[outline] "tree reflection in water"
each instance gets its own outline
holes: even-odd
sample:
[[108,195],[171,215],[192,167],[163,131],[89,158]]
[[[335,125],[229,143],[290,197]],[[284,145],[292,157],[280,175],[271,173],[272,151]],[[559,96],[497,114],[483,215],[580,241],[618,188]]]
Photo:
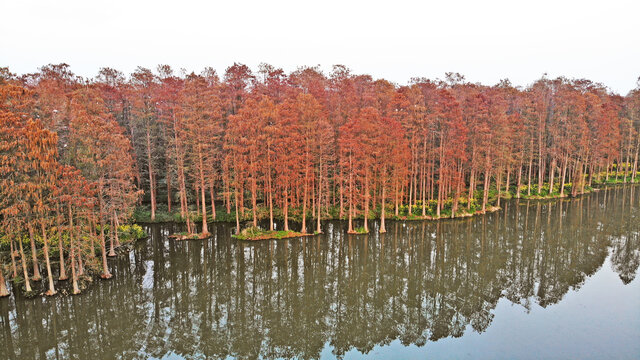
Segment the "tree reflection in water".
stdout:
[[0,359],[91,358],[149,358],[172,354],[186,358],[223,358],[229,356],[245,358],[317,358],[327,343],[337,357],[354,348],[366,354],[375,346],[395,341],[421,346],[443,338],[463,336],[468,325],[476,332],[484,332],[492,322],[494,309],[501,297],[529,309],[534,302],[543,307],[559,302],[570,289],[578,289],[588,277],[598,271],[610,253],[613,268],[625,285],[632,282],[640,264],[638,208],[640,189],[628,185],[575,199],[549,202],[508,201],[503,211],[479,217],[436,222],[390,222],[387,234],[378,234],[375,227],[370,235],[346,235],[344,222],[328,222],[325,234],[313,238],[245,243],[230,240],[232,226],[214,225],[215,239],[208,241],[171,242],[166,237],[174,225],[155,225],[148,227],[152,239],[139,243],[135,250],[111,263],[114,279],[97,284],[80,296],[27,299],[18,296],[0,300]]

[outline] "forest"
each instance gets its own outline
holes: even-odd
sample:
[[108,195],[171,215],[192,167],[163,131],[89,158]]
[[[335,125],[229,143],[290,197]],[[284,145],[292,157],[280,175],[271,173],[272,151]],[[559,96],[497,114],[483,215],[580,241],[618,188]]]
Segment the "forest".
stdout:
[[326,75],[317,67],[302,67],[290,73],[264,63],[255,72],[245,65],[235,63],[220,75],[210,67],[198,74],[161,65],[154,70],[140,67],[128,76],[113,68],[102,68],[94,79],[76,76],[67,64],[46,65],[34,74],[17,75],[0,67],[0,247],[8,254],[0,259],[0,296],[7,296],[6,275],[32,293],[31,282],[46,278],[48,295],[56,294],[56,281],[71,277],[72,293],[80,293],[89,273],[110,279],[108,259],[129,242],[145,235],[133,222],[185,221],[188,234],[208,234],[211,221],[235,222],[235,234],[258,228],[259,223],[268,221],[268,230],[297,231],[301,234],[322,233],[322,220],[341,219],[348,221],[348,233],[369,233],[369,220],[380,219],[379,233],[386,232],[385,219],[414,220],[462,217],[498,209],[502,199],[576,196],[610,184],[637,182],[640,145],[640,85],[625,96],[613,93],[605,85],[582,79],[543,77],[523,89],[503,80],[493,86],[471,83],[458,73],[447,73],[442,81],[415,77],[406,86],[356,73],[338,64]]

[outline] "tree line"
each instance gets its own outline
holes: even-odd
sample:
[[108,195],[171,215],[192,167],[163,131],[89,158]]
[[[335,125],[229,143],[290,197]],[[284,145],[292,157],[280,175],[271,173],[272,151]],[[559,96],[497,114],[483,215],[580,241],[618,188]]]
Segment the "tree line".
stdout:
[[[289,73],[264,63],[255,72],[245,65],[235,63],[221,75],[209,67],[197,75],[162,65],[155,70],[139,67],[130,76],[111,68],[102,68],[93,80],[76,76],[66,64],[46,65],[36,73],[17,76],[4,67],[0,72],[2,131],[1,211],[4,231],[14,256],[14,245],[22,252],[22,237],[30,238],[34,278],[39,278],[37,246],[40,242],[48,265],[49,237],[57,237],[60,272],[64,274],[66,252],[72,269],[83,266],[84,243],[97,243],[102,276],[108,277],[105,228],[116,247],[118,232],[108,230],[130,216],[140,201],[148,207],[148,220],[156,221],[169,213],[186,222],[188,232],[208,232],[208,223],[218,220],[235,220],[237,233],[245,220],[255,227],[260,219],[268,219],[271,231],[277,218],[288,231],[292,220],[299,224],[301,232],[322,231],[321,219],[338,218],[348,220],[348,232],[368,232],[370,218],[381,218],[380,232],[386,232],[385,218],[416,219],[465,216],[499,207],[502,197],[574,196],[606,182],[636,182],[640,142],[640,86],[623,97],[590,80],[543,77],[525,88],[515,87],[506,79],[492,87],[468,82],[460,74],[448,73],[443,81],[415,78],[403,86],[367,75],[359,75],[338,64],[326,75],[316,67],[303,67]],[[28,286],[27,270],[23,261],[23,274]],[[356,229],[354,218],[364,225]]]

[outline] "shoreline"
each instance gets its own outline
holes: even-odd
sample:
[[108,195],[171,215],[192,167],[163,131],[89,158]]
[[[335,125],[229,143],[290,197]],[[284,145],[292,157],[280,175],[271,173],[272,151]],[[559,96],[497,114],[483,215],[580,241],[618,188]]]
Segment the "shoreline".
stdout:
[[[395,215],[392,204],[387,204],[385,220],[408,221],[434,221],[439,220],[471,217],[493,212],[502,209],[497,204],[497,197],[488,202],[486,211],[478,210],[468,211],[466,204],[466,198],[461,198],[458,212],[455,217],[450,216],[450,208],[444,209],[439,217],[432,215],[433,211],[430,204],[426,206],[428,215],[421,216],[422,206],[419,200],[417,205],[412,205],[412,213],[407,215],[408,205],[401,205],[405,214]],[[640,185],[640,180],[632,182],[609,183],[603,186],[593,187],[573,196],[566,193],[562,195],[555,193],[551,195],[522,195],[519,199],[511,192],[501,192],[500,200],[520,200],[541,201],[576,198],[609,188],[627,185]],[[183,224],[187,222],[176,212],[157,211],[156,220],[152,221],[149,217],[139,217],[131,223],[143,225],[167,223]],[[207,223],[224,223],[231,224],[236,222],[235,212],[228,213],[221,207],[216,206],[216,213],[220,214],[214,219],[208,214]],[[289,221],[293,223],[301,223],[300,215],[295,213],[297,207],[290,207]],[[380,210],[377,208],[370,211],[371,215],[367,220],[381,220]],[[332,216],[328,213],[320,219],[324,221],[333,220],[348,220],[347,217]],[[239,220],[242,224],[253,220],[249,214],[251,209],[247,207],[245,215]],[[191,217],[194,224],[202,221],[202,215],[196,215]],[[364,220],[363,214],[358,214],[352,220]],[[276,221],[284,221],[283,216],[278,215],[272,218]],[[256,220],[261,221],[269,220],[267,216],[259,216]],[[314,221],[318,218],[313,216],[307,216],[307,221]],[[146,210],[146,205],[138,208],[140,212]],[[449,197],[444,203],[448,203],[453,200]],[[334,211],[338,209],[333,206],[329,208]],[[426,200],[431,203],[435,203],[435,200]],[[495,192],[495,188],[490,191]],[[259,210],[264,209],[259,206]]]
[[[264,230],[260,228],[254,229],[252,234],[247,234],[246,231],[251,229],[251,227],[242,230],[240,235],[236,234],[232,234],[232,238],[237,240],[244,241],[275,240],[314,236],[318,233],[304,233],[291,230],[287,231],[276,231]],[[478,210],[474,212],[460,212],[456,217],[448,216],[444,216],[436,217],[428,215],[424,216],[412,214],[412,215],[397,216],[393,215],[385,216],[385,221],[413,222],[420,221],[434,221],[464,219],[497,212],[503,209],[500,206],[488,205],[485,211]],[[535,201],[536,202],[569,199],[576,199],[582,196],[587,195],[607,189],[626,185],[635,186],[640,185],[640,182],[617,183],[612,183],[602,187],[590,188],[572,197],[570,194],[547,196],[527,196],[518,198],[509,195],[505,196],[501,196],[501,200]],[[176,233],[168,237],[174,240],[202,240],[210,237],[210,235],[202,237],[200,233],[189,234],[183,233]],[[236,221],[209,219],[211,224],[234,224]],[[347,218],[326,217],[321,221],[348,221]],[[347,234],[354,235],[367,235],[371,232],[369,232],[355,230]],[[164,222],[141,222],[140,224],[175,223],[179,224],[185,222],[171,221]],[[368,218],[368,220],[375,221],[381,220],[381,216],[377,215]],[[353,217],[353,220],[363,221],[364,216]],[[246,218],[240,221],[243,223],[249,222],[252,220]],[[299,223],[297,219],[289,218],[292,223]],[[316,221],[315,217],[309,217],[307,221]],[[283,221],[283,218],[274,218],[274,220]],[[264,218],[259,218],[259,221],[269,220]],[[422,208],[419,204],[417,207],[420,210]],[[415,211],[416,206],[412,206]]]

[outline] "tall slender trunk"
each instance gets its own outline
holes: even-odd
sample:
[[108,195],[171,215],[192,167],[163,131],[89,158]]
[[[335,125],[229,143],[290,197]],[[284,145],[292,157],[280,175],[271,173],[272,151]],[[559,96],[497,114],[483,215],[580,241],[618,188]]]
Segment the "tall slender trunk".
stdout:
[[9,295],[9,293],[6,284],[5,278],[3,272],[3,271],[0,267],[0,297],[5,297]]
[[101,221],[100,219],[101,225],[101,232],[100,236],[101,242],[102,268],[103,267],[102,271],[101,278],[105,279],[109,279],[112,276],[108,269],[107,260],[105,237],[104,229],[105,225],[101,215],[100,214]]
[[442,204],[446,195],[444,193],[445,189],[444,188],[444,168],[445,164],[444,153],[444,146],[443,141],[444,134],[440,136],[440,152],[439,161],[440,159],[439,166],[440,166],[439,173],[439,186],[438,190],[437,213],[437,217],[439,218],[441,214]]
[[368,167],[365,171],[365,199],[364,220],[364,230],[367,234],[369,231],[368,227],[369,205],[369,201],[370,193],[369,189],[368,172]]
[[544,120],[541,114],[539,118],[538,135],[538,157],[539,155],[538,162],[538,196],[541,193],[544,180],[545,166],[545,159],[543,155],[544,146],[543,143],[543,137],[545,130],[544,124]]
[[500,167],[498,170],[498,175],[496,180],[497,194],[497,206],[500,207],[501,189],[502,174],[502,170]]
[[348,213],[349,211],[348,220],[348,232],[351,233],[354,231],[353,228],[353,180],[352,157],[352,156],[353,155],[349,154],[349,161],[350,165],[349,176],[349,208]]
[[639,137],[636,141],[636,148],[634,157],[634,161],[632,175],[632,182],[635,182],[635,178],[637,173],[638,157],[640,152],[640,139]]
[[17,268],[16,264],[15,255],[16,250],[15,250],[13,237],[10,237],[10,249],[11,253],[12,271],[12,279],[14,279],[18,276],[17,272]]
[[382,184],[381,201],[381,217],[380,215],[381,221],[379,233],[386,233],[385,220],[385,200],[386,194],[385,192],[386,188],[384,178],[385,175],[383,174]]
[[474,197],[475,187],[475,170],[472,168],[470,171],[470,178],[468,195],[467,210],[471,209],[471,205]]
[[199,143],[198,148],[199,170],[200,186],[202,206],[202,234],[208,234],[206,202],[206,194],[205,189],[206,187],[204,177],[204,165],[202,151],[201,146]]
[[215,188],[213,184],[213,175],[212,177],[209,181],[209,195],[211,203],[211,219],[215,220],[216,218],[216,193]]
[[305,233],[307,232],[306,225],[306,213],[308,197],[308,184],[309,178],[308,180],[309,164],[309,156],[308,149],[306,150],[305,159],[305,170],[304,189],[303,202],[302,221],[300,233]]
[[527,195],[530,196],[531,194],[531,188],[532,184],[531,183],[532,179],[532,175],[533,157],[533,153],[532,153],[530,158],[528,170],[528,182]]
[[[69,220],[69,229],[70,251],[70,257],[72,277],[73,294],[78,294],[80,292],[77,281],[78,279],[76,271],[75,262],[75,251],[74,236],[73,215],[70,203],[68,206]],[[93,250],[93,245],[92,248]]]
[[111,257],[115,257],[116,255],[114,248],[114,227],[115,223],[113,218],[112,216],[110,223],[109,240],[110,238],[110,249],[107,256]]
[[556,165],[557,161],[555,157],[554,157],[551,163],[549,173],[550,171],[549,178],[549,194],[550,196],[553,192],[554,188],[554,177]]
[[488,197],[490,182],[491,171],[490,166],[490,160],[488,156],[487,157],[485,168],[484,190],[483,196],[482,213],[486,212],[486,208],[488,201]]
[[426,173],[427,161],[426,163],[427,155],[427,140],[426,135],[423,140],[423,157],[422,176],[422,182],[421,180],[422,188],[422,192],[421,190],[422,198],[422,217],[426,217],[426,182]]
[[316,233],[319,233],[318,234],[322,233],[321,226],[321,203],[322,195],[321,197],[322,181],[322,156],[320,156],[319,161],[318,183],[317,209],[317,224]]
[[521,191],[520,190],[521,186],[522,174],[522,162],[521,162],[518,168],[518,175],[516,191],[516,198],[519,199],[520,199],[521,195]]
[[154,221],[156,214],[156,197],[155,180],[154,171],[153,173],[152,155],[150,135],[150,130],[147,126],[146,132],[147,150],[147,157],[148,167],[150,186],[151,208],[151,220]]
[[48,283],[49,289],[45,294],[49,296],[55,295],[56,293],[53,280],[53,276],[50,263],[49,252],[48,240],[44,223],[41,223],[41,227],[44,245],[44,250],[45,260],[47,271]]
[[240,224],[239,217],[238,196],[238,192],[237,185],[234,190],[235,199],[234,204],[235,202],[236,228],[236,234],[240,234]]
[[568,155],[565,155],[564,159],[563,160],[563,164],[562,173],[561,178],[562,176],[561,183],[560,196],[562,197],[564,196],[565,180],[567,167],[568,159]]
[[65,267],[65,262],[63,242],[62,235],[63,235],[62,228],[60,222],[60,218],[59,207],[57,204],[56,209],[56,218],[57,222],[58,240],[59,262],[60,262],[59,267],[59,276],[58,280],[61,281],[67,280],[68,278]]
[[167,203],[168,213],[171,213],[172,199],[172,194],[171,189],[172,191],[171,182],[171,170],[166,171],[167,193]]
[[31,252],[33,268],[33,276],[32,280],[35,281],[39,281],[41,280],[41,276],[39,271],[39,267],[37,257],[36,247],[32,225],[30,221],[28,221],[28,229],[30,240]]
[[26,258],[24,253],[23,246],[21,239],[18,239],[20,254],[21,261],[25,283],[25,288],[26,292],[32,292],[32,287],[31,289],[30,281],[27,269]]
[[[101,251],[102,261],[102,274],[99,276],[104,279],[108,279],[112,276],[108,269],[107,261],[106,246],[104,229],[105,227],[103,212],[102,196],[100,196],[99,205],[99,219],[101,227],[100,238]],[[99,184],[102,185],[102,179]],[[102,192],[100,189],[100,195]]]
[[284,209],[283,211],[284,217],[284,231],[289,231],[288,216],[288,205],[289,201],[288,196],[288,185],[285,185],[284,192],[284,199],[283,197],[284,205],[283,204]]
[[399,215],[399,211],[398,188],[398,180],[396,179],[394,179],[394,213],[396,217]]

